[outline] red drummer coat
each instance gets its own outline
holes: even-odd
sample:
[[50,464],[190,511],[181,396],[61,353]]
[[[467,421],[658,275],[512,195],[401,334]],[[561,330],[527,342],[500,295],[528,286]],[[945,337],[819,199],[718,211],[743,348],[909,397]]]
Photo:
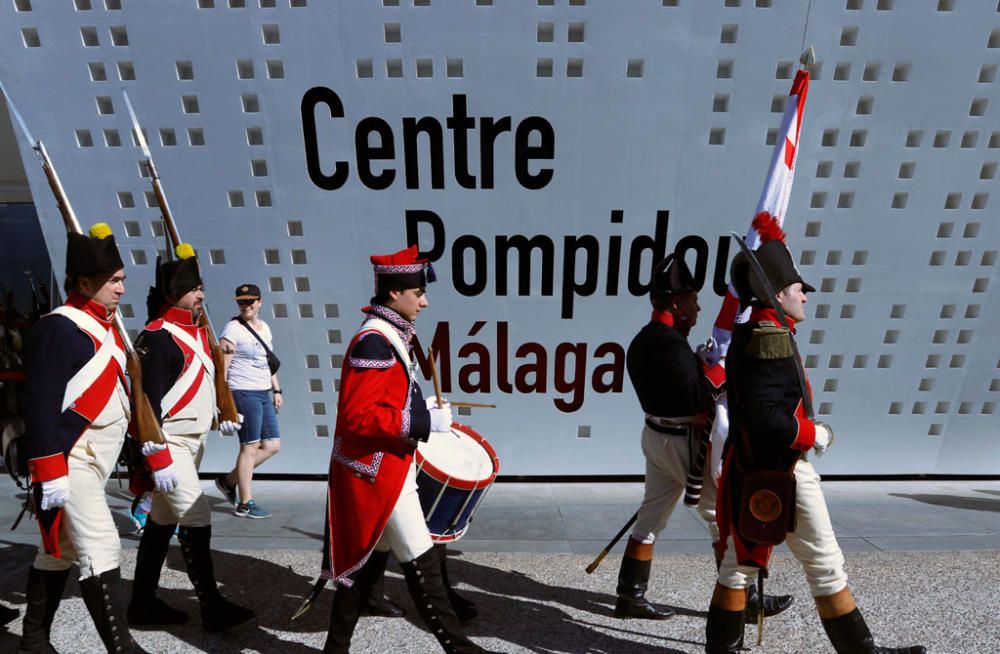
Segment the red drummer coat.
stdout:
[[351,575],[362,567],[380,538],[402,488],[417,442],[427,439],[430,433],[430,417],[410,363],[411,339],[415,331],[411,323],[386,307],[376,305],[363,310],[369,315],[349,344],[342,370],[337,418],[329,471],[327,507],[327,527],[322,576],[348,586],[353,584]]

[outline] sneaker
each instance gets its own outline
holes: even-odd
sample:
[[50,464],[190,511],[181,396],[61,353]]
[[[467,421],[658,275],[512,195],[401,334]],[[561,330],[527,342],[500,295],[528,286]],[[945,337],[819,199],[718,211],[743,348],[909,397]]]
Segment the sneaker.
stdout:
[[234,512],[235,516],[256,519],[265,519],[271,517],[271,513],[258,506],[254,500],[251,500],[244,504],[238,504]]
[[229,483],[224,475],[216,478],[215,480],[215,484],[217,488],[234,507],[238,506],[237,495],[237,486]]
[[128,514],[138,534],[142,533],[145,527],[148,517],[148,512],[144,510],[140,504],[142,496],[139,496],[134,499],[130,507]]

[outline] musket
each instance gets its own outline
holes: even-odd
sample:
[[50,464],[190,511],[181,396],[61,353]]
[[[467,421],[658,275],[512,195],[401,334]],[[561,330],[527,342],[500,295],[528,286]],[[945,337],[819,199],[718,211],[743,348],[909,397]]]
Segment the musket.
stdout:
[[[201,326],[205,327],[211,354],[215,369],[215,381],[216,401],[219,412],[218,421],[238,422],[239,418],[232,391],[227,381],[224,356],[207,311],[207,306],[203,303],[199,319]],[[126,91],[122,89],[123,96],[133,127],[135,138],[144,156],[143,164],[148,172],[156,199],[161,212],[162,220],[173,249],[179,246],[182,242],[166,197],[146,139]]]
[[[125,327],[120,311],[115,310],[114,314],[113,327],[121,338],[126,354],[126,371],[131,381],[133,393],[134,415],[137,433],[133,434],[141,444],[147,442],[165,443],[165,439],[160,429],[159,424],[147,397],[142,388],[142,372],[138,354]],[[54,166],[42,141],[33,137],[26,123],[14,104],[7,90],[0,80],[0,92],[6,99],[10,112],[37,156],[64,221],[66,229],[79,234],[84,233],[70,203]]]

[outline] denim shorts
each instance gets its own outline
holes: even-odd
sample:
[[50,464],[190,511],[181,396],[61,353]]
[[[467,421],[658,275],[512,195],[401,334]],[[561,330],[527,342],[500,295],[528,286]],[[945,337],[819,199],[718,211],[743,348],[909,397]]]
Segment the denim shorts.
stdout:
[[249,444],[256,443],[262,440],[276,440],[280,438],[277,416],[270,391],[262,390],[241,390],[233,389],[233,395],[238,412],[243,415],[243,422],[238,435],[241,444]]

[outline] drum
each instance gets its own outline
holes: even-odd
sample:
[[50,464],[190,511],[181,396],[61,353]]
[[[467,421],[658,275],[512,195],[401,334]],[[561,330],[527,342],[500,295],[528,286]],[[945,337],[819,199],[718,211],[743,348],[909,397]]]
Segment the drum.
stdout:
[[415,454],[418,494],[433,542],[452,542],[462,537],[498,472],[499,462],[495,451],[483,437],[468,426],[453,422],[449,433],[433,433],[428,441],[419,444]]

